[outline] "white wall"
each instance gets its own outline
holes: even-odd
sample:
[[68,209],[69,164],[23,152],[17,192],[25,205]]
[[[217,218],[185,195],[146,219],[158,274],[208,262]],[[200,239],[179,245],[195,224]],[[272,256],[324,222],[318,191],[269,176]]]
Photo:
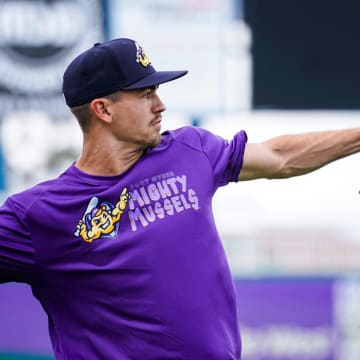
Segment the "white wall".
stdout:
[[[355,241],[360,241],[360,154],[356,154],[328,165],[320,170],[307,175],[290,179],[274,180],[258,180],[233,184],[218,191],[215,199],[214,206],[220,231],[227,234],[250,231],[268,227],[309,227],[314,226],[319,227],[340,228],[344,232],[350,232]],[[227,138],[231,137],[234,132],[240,129],[246,129],[250,142],[258,142],[280,134],[344,128],[360,126],[360,112],[315,112],[257,111],[239,113],[223,117],[215,116],[205,123],[207,128]]]

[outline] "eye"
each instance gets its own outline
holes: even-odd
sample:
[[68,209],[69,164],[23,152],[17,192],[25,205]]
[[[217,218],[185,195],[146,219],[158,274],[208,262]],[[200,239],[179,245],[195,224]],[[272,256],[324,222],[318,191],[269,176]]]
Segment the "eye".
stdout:
[[150,98],[152,94],[152,90],[150,89],[146,90],[143,94],[143,97],[146,98]]

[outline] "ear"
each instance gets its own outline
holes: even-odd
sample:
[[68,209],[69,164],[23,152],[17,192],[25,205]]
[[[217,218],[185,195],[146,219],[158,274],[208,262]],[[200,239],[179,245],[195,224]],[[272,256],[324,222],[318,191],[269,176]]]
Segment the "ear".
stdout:
[[106,123],[110,123],[112,122],[112,118],[111,114],[109,110],[109,106],[111,105],[111,101],[105,98],[98,98],[91,101],[89,106],[90,108],[96,116],[96,117],[100,119]]

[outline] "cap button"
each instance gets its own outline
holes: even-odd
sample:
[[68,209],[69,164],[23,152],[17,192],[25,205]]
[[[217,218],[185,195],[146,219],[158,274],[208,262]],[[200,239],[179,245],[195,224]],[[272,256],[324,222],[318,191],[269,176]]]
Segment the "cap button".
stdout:
[[99,42],[95,43],[94,42],[94,47],[97,46],[101,45],[101,43]]

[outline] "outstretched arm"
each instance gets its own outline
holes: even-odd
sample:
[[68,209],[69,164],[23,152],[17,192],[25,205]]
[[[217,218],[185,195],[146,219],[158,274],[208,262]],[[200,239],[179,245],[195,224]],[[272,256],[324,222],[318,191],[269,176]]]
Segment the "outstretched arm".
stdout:
[[355,153],[360,152],[360,128],[338,130],[307,133],[306,134],[286,135],[276,137],[264,142],[255,144],[247,144],[245,150],[243,166],[239,176],[239,180],[250,180],[260,178],[266,178],[270,179],[279,178],[287,178],[305,174],[315,170],[331,162]]

